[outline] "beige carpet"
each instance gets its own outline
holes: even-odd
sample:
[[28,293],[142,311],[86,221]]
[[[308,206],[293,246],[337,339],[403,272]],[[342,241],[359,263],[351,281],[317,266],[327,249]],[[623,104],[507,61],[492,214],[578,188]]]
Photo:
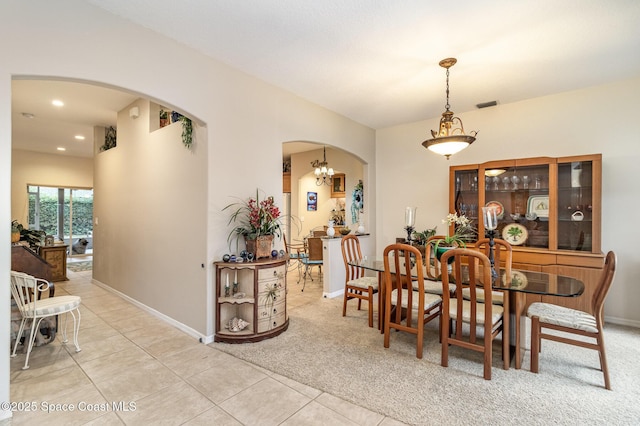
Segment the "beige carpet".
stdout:
[[67,265],[67,269],[68,269],[74,272],[80,272],[85,271],[92,270],[92,261],[78,261],[74,262],[68,262]]
[[[482,379],[482,356],[451,347],[449,368],[440,367],[440,346],[435,325],[428,325],[423,360],[415,358],[415,337],[396,332],[392,333],[390,349],[383,349],[383,336],[376,330],[367,327],[366,311],[356,312],[355,303],[349,307],[347,318],[341,316],[342,300],[314,298],[306,306],[290,308],[290,326],[286,332],[275,338],[252,344],[231,344],[215,343],[211,346],[272,371],[409,424],[561,424],[640,424],[640,329],[607,325],[605,332],[613,391],[604,390],[602,373],[598,369],[598,356],[595,351],[544,341],[539,374],[529,372],[529,352],[525,353],[523,369],[502,371],[499,350],[495,350],[491,382]],[[289,291],[299,291],[294,286]]]

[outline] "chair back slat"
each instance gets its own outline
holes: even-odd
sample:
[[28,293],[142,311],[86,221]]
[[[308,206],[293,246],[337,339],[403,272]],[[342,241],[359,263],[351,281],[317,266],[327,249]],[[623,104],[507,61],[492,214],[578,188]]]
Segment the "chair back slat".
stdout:
[[[505,268],[506,276],[511,278],[511,274],[513,253],[511,244],[505,240],[497,238],[494,238],[494,264],[497,271],[500,267]],[[478,240],[476,243],[476,248],[488,257],[490,256],[490,238],[484,238]]]
[[613,251],[609,251],[606,256],[603,271],[602,273],[592,300],[592,309],[593,315],[601,321],[604,302],[615,277],[617,258]]
[[36,309],[37,301],[39,292],[46,290],[49,286],[48,282],[21,272],[11,271],[11,292],[16,304],[23,315],[24,316],[32,316]]
[[350,234],[343,237],[341,241],[341,247],[346,273],[346,281],[348,281],[360,278],[364,276],[364,268],[351,265],[348,263],[354,263],[362,260],[362,256],[359,239],[356,235]]

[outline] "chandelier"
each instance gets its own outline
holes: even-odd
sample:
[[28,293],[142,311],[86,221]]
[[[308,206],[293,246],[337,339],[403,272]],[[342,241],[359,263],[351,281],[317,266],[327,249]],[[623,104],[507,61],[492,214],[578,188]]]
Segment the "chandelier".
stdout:
[[449,110],[449,68],[453,66],[458,61],[454,58],[448,58],[440,61],[439,65],[446,69],[446,109],[441,118],[438,132],[431,130],[432,138],[423,142],[422,145],[433,152],[445,156],[448,160],[450,156],[462,150],[475,141],[475,136],[478,132],[472,132],[472,135],[465,135],[462,122],[459,117],[454,117],[454,113]]
[[316,185],[320,186],[324,184],[325,185],[331,185],[331,179],[334,174],[333,168],[329,167],[326,159],[326,146],[323,149],[323,161],[321,162],[318,160],[311,162],[311,166],[315,168],[314,173],[316,177]]

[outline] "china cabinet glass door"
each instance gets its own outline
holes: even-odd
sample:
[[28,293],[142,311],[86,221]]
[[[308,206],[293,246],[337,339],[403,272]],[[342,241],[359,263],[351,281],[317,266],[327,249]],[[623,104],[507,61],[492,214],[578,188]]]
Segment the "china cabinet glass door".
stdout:
[[593,188],[593,161],[588,161],[558,162],[558,196],[557,206],[558,228],[558,249],[591,252],[593,247],[593,221],[594,217]]

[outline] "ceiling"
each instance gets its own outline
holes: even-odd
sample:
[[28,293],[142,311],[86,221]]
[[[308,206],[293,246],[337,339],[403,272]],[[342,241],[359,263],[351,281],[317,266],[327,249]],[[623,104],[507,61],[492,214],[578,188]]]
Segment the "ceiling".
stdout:
[[[421,0],[207,0],[135,0],[84,0],[89,3],[178,41],[209,56],[375,129],[441,116],[445,102],[445,71],[437,64],[443,58],[456,57],[458,62],[450,71],[450,109],[458,113],[475,109],[477,104],[493,101],[503,104],[640,76],[640,1],[634,0],[501,0],[440,2]],[[104,91],[104,96],[92,96],[96,110],[94,124],[105,123],[107,110],[127,105],[132,98]],[[14,144],[21,147],[23,128],[15,114],[37,106],[30,103],[30,97],[42,94],[23,88],[14,92]],[[85,106],[74,122],[90,127],[88,102]],[[59,133],[49,127],[34,135],[42,138]],[[25,128],[38,127],[37,116]],[[59,122],[47,116],[48,126]]]

